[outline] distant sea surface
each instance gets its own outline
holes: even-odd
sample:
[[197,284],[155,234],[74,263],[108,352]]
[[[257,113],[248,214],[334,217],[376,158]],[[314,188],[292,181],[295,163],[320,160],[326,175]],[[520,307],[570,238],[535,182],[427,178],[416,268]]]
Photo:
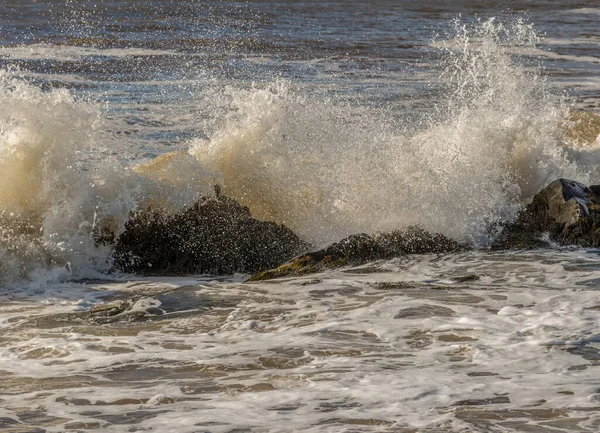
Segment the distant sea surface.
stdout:
[[571,94],[578,106],[598,109],[599,44],[598,23],[600,9],[596,2],[534,1],[527,2],[437,1],[422,3],[398,1],[349,2],[345,1],[221,2],[180,1],[58,1],[28,2],[6,0],[0,7],[0,66],[18,65],[28,78],[42,85],[67,88],[76,95],[89,95],[109,104],[108,111],[122,123],[115,132],[135,137],[131,145],[143,143],[148,153],[158,152],[205,131],[185,115],[198,110],[189,94],[198,92],[196,87],[272,81],[276,79],[288,79],[297,86],[319,89],[334,98],[358,104],[382,106],[401,113],[427,109],[436,102],[436,85],[440,77],[440,53],[432,43],[454,34],[453,20],[460,16],[463,24],[477,19],[525,17],[540,38],[535,47],[525,53],[532,62],[543,66],[543,74],[551,76],[552,85]]

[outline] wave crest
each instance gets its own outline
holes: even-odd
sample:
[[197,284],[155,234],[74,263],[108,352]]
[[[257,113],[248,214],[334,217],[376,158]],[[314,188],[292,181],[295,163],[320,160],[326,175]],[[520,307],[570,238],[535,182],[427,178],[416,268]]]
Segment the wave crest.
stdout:
[[[563,131],[559,126],[569,107],[562,97],[552,92],[539,67],[525,64],[522,58],[515,57],[515,50],[533,46],[538,39],[531,25],[520,19],[505,23],[491,19],[469,26],[456,22],[455,36],[439,44],[445,52],[442,79],[447,89],[417,127],[366,108],[333,103],[302,91],[286,81],[222,92],[222,102],[232,109],[224,125],[213,133],[211,139],[192,143],[190,151],[225,184],[225,193],[237,199],[260,217],[287,224],[314,243],[323,244],[350,233],[393,230],[415,224],[461,239],[485,242],[491,226],[513,218],[521,205],[529,200],[541,187],[560,176],[588,181],[588,167],[579,167],[572,152],[563,145]],[[404,131],[417,129],[410,135]]]

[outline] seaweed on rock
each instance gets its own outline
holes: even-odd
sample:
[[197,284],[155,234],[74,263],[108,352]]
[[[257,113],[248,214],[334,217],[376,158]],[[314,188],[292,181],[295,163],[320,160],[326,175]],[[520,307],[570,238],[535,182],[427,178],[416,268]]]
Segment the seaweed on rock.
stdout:
[[468,249],[467,245],[459,243],[440,234],[428,232],[418,227],[410,227],[406,230],[373,235],[359,234],[350,236],[323,249],[303,255],[277,268],[253,275],[248,281],[261,281],[286,276],[307,274],[346,265],[356,265],[375,260],[384,260],[409,254],[448,253],[462,251]]

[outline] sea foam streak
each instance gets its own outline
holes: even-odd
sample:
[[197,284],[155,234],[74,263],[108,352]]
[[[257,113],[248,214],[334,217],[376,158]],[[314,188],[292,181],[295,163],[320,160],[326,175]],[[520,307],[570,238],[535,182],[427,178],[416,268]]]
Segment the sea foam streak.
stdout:
[[[594,179],[592,170],[598,160],[595,149],[565,149],[560,124],[569,108],[564,101],[550,91],[538,68],[525,68],[511,55],[515,48],[534,46],[536,37],[530,25],[520,20],[500,24],[492,19],[468,27],[457,24],[455,36],[439,44],[446,51],[441,79],[448,88],[419,124],[408,124],[390,114],[328,100],[314,91],[301,90],[285,80],[242,88],[209,89],[205,104],[215,113],[226,113],[214,121],[207,137],[190,142],[188,155],[180,152],[132,170],[114,158],[105,159],[101,149],[110,149],[110,140],[102,131],[102,112],[97,105],[74,99],[66,90],[44,91],[18,78],[18,72],[4,71],[0,74],[0,103],[6,108],[0,118],[0,211],[2,215],[0,277],[9,282],[38,268],[60,269],[60,274],[83,276],[110,267],[108,249],[95,246],[91,235],[97,224],[110,224],[117,232],[122,229],[130,211],[150,203],[172,210],[193,202],[216,182],[222,184],[224,193],[247,205],[258,218],[285,223],[305,239],[319,246],[351,233],[393,230],[416,224],[459,239],[485,243],[494,224],[512,219],[521,205],[549,181],[563,175],[586,182]],[[23,222],[34,221],[24,229]]]

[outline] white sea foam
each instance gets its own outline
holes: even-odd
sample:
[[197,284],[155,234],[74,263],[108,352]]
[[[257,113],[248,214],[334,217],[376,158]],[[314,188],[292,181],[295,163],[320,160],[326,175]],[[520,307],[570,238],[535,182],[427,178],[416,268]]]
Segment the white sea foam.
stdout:
[[[11,394],[3,406],[2,417],[27,420],[25,409],[41,411],[56,423],[54,428],[75,421],[98,423],[107,431],[124,431],[133,423],[137,428],[174,429],[180,433],[197,431],[201,427],[220,433],[242,428],[260,431],[364,431],[418,428],[424,431],[521,431],[556,424],[558,431],[594,431],[598,421],[596,375],[598,303],[597,255],[579,251],[515,253],[470,252],[441,258],[434,256],[408,257],[378,264],[385,273],[349,273],[345,270],[266,283],[247,284],[176,279],[164,280],[163,293],[177,288],[215,305],[186,316],[130,322],[125,318],[114,324],[90,326],[85,320],[61,320],[58,314],[81,309],[68,292],[46,303],[27,300],[1,305],[0,324],[8,337],[0,347],[1,375]],[[96,288],[103,297],[115,290],[119,298],[142,296],[135,304],[136,311],[158,306],[157,298],[149,298],[151,293],[160,293],[161,281],[92,285],[80,292],[88,302],[94,302]],[[478,274],[479,280],[459,284],[452,277]]]
[[180,206],[197,198],[203,187],[194,182],[203,172],[195,160],[182,162],[180,168],[188,170],[187,183],[174,184],[174,173],[168,180],[157,176],[141,176],[127,167],[113,155],[115,147],[111,148],[111,137],[103,132],[104,122],[102,111],[98,104],[76,99],[67,90],[44,91],[21,78],[18,70],[2,70],[0,74],[0,102],[4,108],[0,115],[0,281],[7,282],[24,277],[43,287],[46,280],[86,276],[97,276],[96,272],[109,269],[108,248],[95,246],[91,233],[98,224],[109,224],[119,232],[131,211],[140,203],[153,202]]
[[30,45],[8,46],[4,46],[0,47],[0,57],[16,60],[41,60],[46,59],[56,61],[73,61],[93,57],[113,57],[117,58],[134,57],[171,56],[181,56],[182,54],[173,50],[157,50],[137,48],[104,48],[88,47],[65,45],[41,44],[28,44]]
[[571,9],[564,12],[567,14],[571,14],[592,15],[600,15],[600,8],[577,8],[575,9]]

